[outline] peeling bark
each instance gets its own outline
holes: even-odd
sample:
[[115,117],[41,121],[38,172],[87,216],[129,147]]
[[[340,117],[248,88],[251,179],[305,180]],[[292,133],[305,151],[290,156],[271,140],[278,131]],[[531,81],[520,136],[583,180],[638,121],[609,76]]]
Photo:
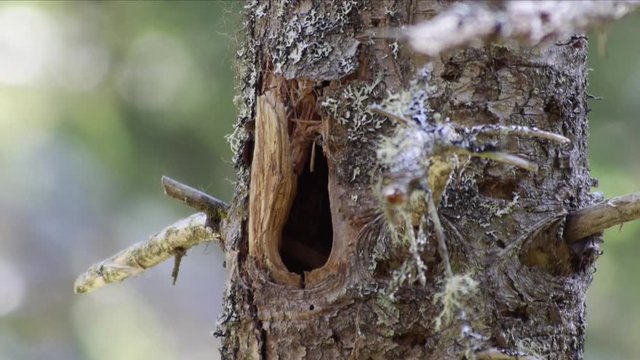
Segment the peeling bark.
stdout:
[[235,163],[239,177],[235,196],[221,230],[231,276],[217,335],[223,336],[222,358],[237,359],[368,359],[457,358],[474,356],[485,359],[532,358],[581,359],[585,333],[585,292],[591,280],[598,238],[591,238],[590,246],[569,246],[562,237],[566,214],[598,202],[589,189],[594,185],[587,164],[586,38],[573,37],[543,50],[499,45],[459,50],[433,61],[431,108],[461,125],[493,124],[530,126],[569,137],[571,144],[563,147],[553,142],[500,138],[502,147],[539,165],[536,174],[484,159],[474,159],[454,167],[439,202],[438,211],[445,230],[453,273],[469,275],[478,285],[472,299],[463,300],[464,318],[458,315],[437,330],[434,322],[444,309],[436,300],[443,290],[444,268],[432,229],[420,257],[426,266],[426,285],[407,279],[398,283],[397,291],[388,291],[409,253],[406,244],[394,241],[377,193],[380,169],[375,153],[382,135],[390,135],[395,125],[367,108],[408,87],[426,61],[402,44],[390,39],[363,39],[361,35],[374,28],[393,28],[431,18],[444,10],[440,3],[421,1],[339,1],[251,1],[246,10],[246,44],[239,54],[240,80],[238,103],[240,116],[231,142],[236,151]]

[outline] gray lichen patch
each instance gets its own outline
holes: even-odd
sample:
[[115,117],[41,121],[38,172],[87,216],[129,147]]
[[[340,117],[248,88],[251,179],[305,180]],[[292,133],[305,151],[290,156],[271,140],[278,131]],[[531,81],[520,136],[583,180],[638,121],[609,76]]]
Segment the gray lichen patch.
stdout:
[[347,139],[351,142],[369,143],[371,139],[376,137],[386,120],[385,118],[371,111],[369,107],[382,93],[383,84],[381,78],[377,78],[373,83],[359,82],[354,82],[336,92],[329,92],[320,102],[320,110],[327,115],[336,120],[338,124],[342,125],[347,130]]
[[459,316],[460,312],[467,312],[469,308],[468,304],[478,292],[478,287],[479,283],[468,273],[463,275],[456,275],[446,280],[442,290],[434,296],[434,304],[442,306],[442,310],[436,318],[434,323],[436,330],[440,330],[444,326],[455,320]]
[[[238,112],[238,117],[232,133],[225,137],[228,142],[234,155],[233,162],[238,170],[239,180],[240,182],[247,180],[241,176],[243,171],[242,168],[248,165],[243,158],[247,142],[251,139],[251,135],[247,130],[248,124],[255,118],[256,99],[258,80],[262,73],[261,48],[253,36],[256,25],[256,15],[250,10],[246,10],[245,15],[244,32],[248,35],[244,37],[244,42],[236,54],[236,95],[234,98],[234,103]],[[247,9],[251,9],[253,3],[247,4]]]
[[440,120],[439,114],[433,112],[429,103],[429,99],[438,91],[437,87],[431,81],[432,67],[429,63],[419,71],[406,89],[402,89],[396,92],[388,93],[385,99],[381,102],[372,107],[383,111],[385,113],[395,115],[395,120],[402,122],[409,120],[422,127],[426,127],[429,123],[433,123]]
[[[318,80],[331,80],[338,79],[355,71],[357,64],[357,53],[359,42],[355,38],[356,30],[352,18],[364,4],[354,0],[349,0],[336,3],[324,1],[295,3],[296,2],[282,2],[279,8],[272,9],[271,15],[276,17],[278,25],[271,27],[271,31],[268,35],[268,44],[271,50],[271,59],[275,75],[283,75],[286,79],[303,78]],[[345,34],[352,36],[345,38]]]
[[335,168],[340,182],[354,188],[360,206],[371,203],[373,198],[370,191],[371,184],[375,182],[375,176],[377,165],[375,153],[376,145],[381,133],[388,132],[390,123],[386,118],[370,111],[369,106],[383,98],[386,87],[380,76],[370,81],[354,80],[345,85],[338,82],[333,82],[323,89],[322,95],[318,100],[318,112],[327,123],[330,132],[325,139],[326,148],[341,151],[347,151],[343,155],[333,159],[337,162]]

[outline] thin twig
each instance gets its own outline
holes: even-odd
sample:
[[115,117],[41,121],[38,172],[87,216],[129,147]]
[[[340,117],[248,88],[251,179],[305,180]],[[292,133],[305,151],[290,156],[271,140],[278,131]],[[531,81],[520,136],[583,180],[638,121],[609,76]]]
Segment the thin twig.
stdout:
[[166,195],[180,201],[197,210],[206,212],[212,217],[211,221],[214,222],[219,221],[226,213],[228,206],[226,203],[212,196],[194,188],[179,182],[167,176],[162,176],[161,181],[162,186]]
[[561,144],[566,144],[570,143],[570,140],[564,136],[551,132],[542,130],[535,127],[531,127],[515,125],[502,125],[489,124],[476,126],[469,129],[469,132],[489,135],[489,134],[500,135],[515,135],[526,138],[541,139],[549,140]]
[[583,239],[588,236],[596,234],[608,228],[622,223],[640,218],[640,192],[613,198],[577,211],[567,216],[567,220],[564,235],[566,241],[573,242]]
[[219,239],[219,234],[215,232],[208,225],[208,215],[204,213],[196,213],[167,227],[158,233],[151,236],[149,240],[135,244],[130,247],[107,259],[93,265],[86,271],[78,277],[74,285],[74,292],[79,293],[87,293],[107,284],[120,282],[132,276],[139,275],[147,269],[184,252],[195,245]]
[[[548,43],[567,36],[592,29],[619,18],[634,10],[640,3],[634,0],[610,1],[592,0],[588,1],[504,1],[497,6],[481,2],[465,2],[457,3],[430,20],[407,28],[398,36],[398,30],[387,31],[389,37],[405,37],[414,50],[431,57],[435,57],[446,51],[471,45],[478,45],[498,40],[515,41],[531,46]],[[384,37],[385,32],[377,31],[370,36],[379,37],[378,32]]]
[[507,153],[501,152],[490,152],[492,151],[480,152],[458,151],[458,153],[465,154],[470,156],[488,159],[492,160],[506,164],[512,165],[534,173],[538,173],[538,165],[535,163],[518,156]]
[[120,282],[129,277],[141,274],[145,270],[173,257],[175,261],[172,273],[173,285],[176,282],[182,257],[186,255],[186,251],[190,248],[201,243],[209,242],[219,238],[219,228],[222,218],[226,216],[228,205],[212,196],[163,175],[161,181],[165,194],[203,212],[195,214],[189,217],[178,221],[152,236],[145,242],[137,243],[109,258],[92,266],[77,278],[73,288],[76,293],[84,293],[92,291],[107,284]]
[[445,271],[447,278],[452,278],[454,274],[453,273],[449,258],[449,255],[446,243],[443,227],[440,221],[436,206],[434,202],[433,197],[430,192],[427,196],[427,200],[428,212],[432,222],[433,222],[435,232],[438,243],[438,252],[444,265]]
[[172,271],[171,276],[173,280],[172,285],[176,284],[179,273],[181,263],[182,259],[187,253],[186,249],[179,247],[174,250],[174,265]]

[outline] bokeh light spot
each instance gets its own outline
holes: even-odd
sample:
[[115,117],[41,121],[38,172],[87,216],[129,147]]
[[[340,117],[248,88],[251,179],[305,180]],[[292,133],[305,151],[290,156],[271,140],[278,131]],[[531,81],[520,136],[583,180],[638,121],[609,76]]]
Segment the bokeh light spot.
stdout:
[[26,287],[25,279],[22,273],[10,262],[4,259],[0,258],[0,316],[3,316],[17,309],[22,304]]
[[42,72],[45,64],[49,61],[51,56],[55,56],[57,39],[55,28],[47,15],[37,9],[26,6],[13,6],[0,10],[0,83],[12,85],[24,85],[32,82],[37,79]]

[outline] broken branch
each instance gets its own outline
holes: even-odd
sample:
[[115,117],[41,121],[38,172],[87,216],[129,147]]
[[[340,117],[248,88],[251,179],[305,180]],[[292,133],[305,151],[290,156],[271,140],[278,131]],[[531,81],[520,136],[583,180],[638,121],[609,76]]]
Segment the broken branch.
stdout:
[[[172,198],[176,199],[197,210],[206,212],[213,217],[217,218],[217,220],[225,214],[228,207],[226,203],[212,196],[185,184],[179,182],[167,176],[162,176],[161,181],[162,186],[166,195]],[[216,219],[211,220],[216,221]]]
[[640,193],[630,194],[613,198],[577,211],[567,216],[567,220],[564,235],[566,242],[574,242],[603,231],[608,228],[622,223],[640,218]]
[[74,286],[75,293],[84,293],[92,291],[107,284],[120,282],[129,277],[138,275],[148,269],[174,256],[175,261],[172,273],[173,283],[175,284],[178,274],[180,263],[187,250],[196,245],[215,240],[220,238],[219,229],[222,218],[226,216],[228,205],[222,201],[205,193],[163,175],[161,182],[166,195],[179,200],[187,205],[204,212],[200,212],[178,221],[152,236],[145,242],[137,243],[109,258],[93,265],[76,279]]
[[501,1],[498,6],[485,2],[464,2],[455,4],[432,19],[407,28],[400,37],[406,38],[414,50],[431,57],[435,57],[446,51],[471,45],[479,45],[498,40],[519,42],[529,46],[533,46],[585,31],[622,17],[640,5],[640,1],[605,1],[594,0],[590,1]]
[[139,275],[147,269],[175,256],[182,256],[186,250],[196,245],[218,239],[220,235],[207,226],[207,213],[197,213],[178,221],[152,236],[145,242],[139,242],[109,258],[93,265],[86,271],[78,277],[74,284],[74,293],[87,293],[108,284],[120,282],[132,276]]

